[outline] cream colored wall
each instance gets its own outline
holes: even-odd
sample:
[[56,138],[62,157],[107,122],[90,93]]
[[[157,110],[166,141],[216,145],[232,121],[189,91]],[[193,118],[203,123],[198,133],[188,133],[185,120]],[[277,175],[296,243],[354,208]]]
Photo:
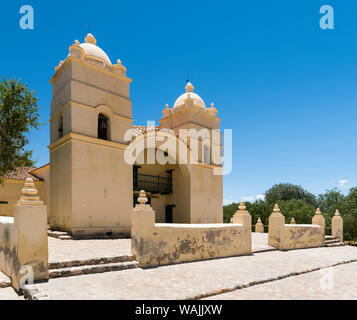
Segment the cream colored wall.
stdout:
[[[173,185],[173,193],[166,195],[164,205],[171,204],[176,205],[173,209],[173,223],[223,223],[223,176],[213,174],[214,167],[209,165],[202,164],[194,165],[168,165],[153,164],[149,165],[145,164],[137,164],[141,167],[138,172],[141,173],[153,175],[167,176],[166,170],[174,169],[172,177]],[[147,154],[145,148],[144,162],[147,162]],[[158,205],[155,209],[160,207]]]
[[[190,192],[191,188],[191,182],[188,169],[186,165],[178,165],[168,164],[164,165],[156,164],[138,164],[141,168],[137,171],[140,173],[164,177],[168,177],[167,170],[173,170],[172,177],[173,189],[173,193],[165,195],[160,195],[160,200],[156,200],[152,198],[154,210],[158,210],[157,215],[157,222],[165,222],[165,205],[176,205],[173,209],[173,223],[191,223],[191,201],[190,203],[191,196]],[[144,158],[144,162],[147,163],[147,153],[145,148]]]
[[[19,199],[19,195],[21,195],[21,191],[24,185],[24,180],[19,180],[5,179],[3,185],[0,184],[0,201],[8,201],[8,204],[0,204],[0,216],[6,216],[13,217],[13,207]],[[38,189],[39,195],[41,199],[44,199],[45,204],[47,204],[46,199],[46,189],[44,181],[35,181],[36,188]]]
[[[110,232],[114,234],[130,234],[130,212],[133,206],[132,166],[128,165],[124,162],[124,147],[128,142],[124,142],[124,134],[132,125],[132,112],[131,101],[129,97],[129,87],[131,79],[125,77],[124,72],[117,73],[93,64],[70,57],[65,62],[57,71],[51,81],[53,88],[51,107],[51,166],[50,170],[51,216],[51,224],[55,228],[72,232],[74,236],[83,236],[102,235]],[[99,112],[105,114],[109,119],[109,141],[97,139],[98,121]],[[64,137],[58,140],[58,117],[63,114]]]
[[217,129],[219,126],[220,119],[216,117],[208,115],[207,112],[203,112],[195,109],[186,107],[186,108],[180,111],[174,113],[169,117],[161,119],[160,123],[163,128],[169,128],[175,130],[180,128],[188,128],[187,124],[190,124],[190,127],[195,127],[196,129],[205,128]]
[[[72,179],[72,165],[71,161],[72,157],[72,147],[68,140],[65,144],[50,150],[50,219],[49,219],[51,228],[55,230],[71,231],[72,225],[72,187],[71,183]],[[66,140],[65,136],[62,140]]]
[[151,200],[151,205],[155,212],[155,222],[160,223],[164,223],[165,221],[165,214],[166,196],[164,195],[157,195],[159,196],[152,197]]
[[285,217],[280,214],[273,214],[269,218],[269,225],[268,244],[280,250],[285,250],[316,247],[324,246],[325,240],[325,229],[321,225],[315,224],[308,225],[296,224],[285,224]]
[[126,164],[124,160],[124,150],[117,148],[114,142],[109,146],[105,146],[92,142],[72,141],[72,174],[71,178],[72,190],[72,231],[75,235],[113,232],[113,234],[130,234],[130,212],[133,206],[133,183],[132,166]]
[[306,225],[293,224],[289,225],[285,225],[281,232],[279,250],[286,250],[304,248],[308,248],[324,246],[325,236],[324,230],[321,226],[317,225]]
[[240,224],[209,224],[205,225],[185,224],[155,224],[155,212],[148,206],[143,207],[139,205],[132,211],[131,251],[141,266],[145,267],[208,259],[247,254],[251,254],[251,230],[248,226]]
[[[48,279],[48,247],[47,224],[47,219],[46,206],[30,205],[14,205],[14,218],[4,217],[0,217],[0,270],[11,278],[13,287],[19,291],[22,276],[29,272],[28,267],[31,267],[33,272],[33,278],[35,281]],[[27,269],[21,270],[22,266]]]
[[[14,220],[12,217],[6,217],[0,216],[0,234],[1,238],[0,243],[0,270],[6,275],[11,277],[12,273],[12,267],[14,258],[16,258],[16,254],[17,234],[15,227]],[[5,235],[9,235],[6,238]]]
[[132,108],[129,96],[129,85],[131,80],[127,78],[119,77],[114,73],[108,72],[84,63],[72,58],[71,63],[66,65],[66,67],[57,74],[53,83],[53,96],[51,104],[51,143],[58,139],[58,116],[62,112],[64,120],[64,135],[70,132],[78,133],[94,137],[97,137],[97,121],[99,112],[104,110],[96,108],[104,105],[109,111],[105,114],[110,118],[111,126],[111,140],[123,143],[125,131],[131,127]]
[[208,166],[199,166],[189,165],[191,185],[191,223],[223,223],[223,175],[213,175],[213,168]]

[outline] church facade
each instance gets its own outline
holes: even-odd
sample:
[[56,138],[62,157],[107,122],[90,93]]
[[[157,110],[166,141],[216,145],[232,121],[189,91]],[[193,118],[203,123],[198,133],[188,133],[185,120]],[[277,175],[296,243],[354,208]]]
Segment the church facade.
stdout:
[[[213,140],[211,132],[219,132],[219,120],[215,106],[207,108],[203,100],[195,92],[192,84],[188,83],[183,94],[177,99],[172,108],[166,105],[159,127],[133,126],[130,84],[132,80],[126,76],[126,69],[119,59],[114,65],[106,53],[96,44],[96,40],[92,34],[87,34],[84,44],[77,41],[69,47],[69,56],[55,68],[55,73],[50,82],[52,86],[52,93],[50,127],[50,154],[49,177],[45,183],[49,183],[49,222],[52,230],[66,231],[77,237],[103,235],[129,235],[131,227],[130,214],[140,190],[145,190],[151,205],[156,213],[156,222],[177,223],[223,223],[223,176],[214,172],[222,168],[221,164],[213,164],[212,157],[213,146],[222,153],[221,138]],[[141,143],[144,147],[140,149],[135,146]],[[128,152],[133,158],[128,162]],[[154,154],[154,163],[149,159]],[[207,135],[202,137],[202,131]]]

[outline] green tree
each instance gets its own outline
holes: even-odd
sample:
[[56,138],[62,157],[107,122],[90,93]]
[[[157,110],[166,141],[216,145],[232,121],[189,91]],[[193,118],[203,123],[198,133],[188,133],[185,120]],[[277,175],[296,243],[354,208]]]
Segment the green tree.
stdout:
[[5,77],[0,84],[0,182],[8,172],[15,170],[14,169],[19,166],[32,166],[34,163],[32,159],[32,151],[24,149],[29,142],[26,135],[31,128],[39,129],[39,113],[38,100],[35,95],[36,93],[28,89],[27,85],[15,79],[7,80]]
[[343,218],[344,238],[346,240],[357,240],[357,187],[349,189],[349,193],[339,204],[339,210]]
[[237,203],[231,203],[233,204],[225,205],[223,208],[223,222],[226,223],[230,223],[231,218],[238,209],[239,204]]
[[282,201],[282,200],[277,202],[280,208],[281,212],[285,217],[285,223],[289,224],[293,216],[297,224],[312,224],[312,218],[316,211],[316,207],[310,204],[303,200],[299,199],[290,199],[292,200]]
[[313,206],[317,206],[316,196],[311,193],[307,191],[300,186],[288,183],[280,183],[275,185],[265,192],[265,202],[272,204],[277,203],[280,201],[286,201],[295,199],[296,200],[303,200],[307,203]]
[[268,225],[268,220],[273,210],[274,205],[261,200],[256,200],[255,202],[251,203],[246,203],[247,210],[248,210],[252,217],[252,224],[256,224],[259,217],[261,218],[261,220],[264,225]]
[[321,209],[322,213],[325,218],[326,226],[331,226],[331,220],[337,208],[338,210],[342,209],[340,208],[345,199],[345,197],[337,188],[333,188],[335,189],[328,190],[323,194],[318,195],[317,202],[317,206]]

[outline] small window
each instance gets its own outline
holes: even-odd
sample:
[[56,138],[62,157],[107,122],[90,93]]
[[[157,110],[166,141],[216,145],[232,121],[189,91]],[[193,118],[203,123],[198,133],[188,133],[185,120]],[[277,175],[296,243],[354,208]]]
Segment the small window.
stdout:
[[99,114],[98,119],[98,138],[101,139],[105,140],[109,140],[109,133],[108,135],[109,129],[109,120],[105,115],[101,114]]
[[59,140],[62,136],[63,138],[63,115],[61,114],[58,119],[58,138]]
[[211,160],[210,162],[210,148],[209,143],[205,143],[204,146],[203,162],[203,163],[208,164],[210,164]]

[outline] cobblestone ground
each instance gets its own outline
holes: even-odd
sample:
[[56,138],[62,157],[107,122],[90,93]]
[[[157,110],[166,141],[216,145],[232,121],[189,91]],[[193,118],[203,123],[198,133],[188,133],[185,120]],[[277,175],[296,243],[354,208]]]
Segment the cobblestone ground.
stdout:
[[59,262],[77,260],[82,260],[99,258],[104,257],[112,257],[130,254],[131,239],[127,239],[83,240],[62,240],[52,237],[48,237],[49,245],[49,262]]
[[0,300],[24,300],[24,297],[22,296],[18,296],[16,292],[14,291],[12,287],[7,287],[9,288],[0,288]]
[[252,233],[252,250],[253,252],[257,252],[269,250],[275,250],[277,249],[268,245],[268,233]]
[[[227,290],[233,290],[240,286],[247,286],[258,282],[275,281],[271,284],[278,283],[276,279],[291,276],[296,278],[296,274],[353,260],[357,260],[357,247],[344,246],[346,247],[319,248],[285,251],[273,251],[256,253],[252,255],[180,264],[148,269],[136,269],[56,279],[52,279],[47,283],[35,285],[52,299],[185,299],[202,298],[209,295],[219,294]],[[339,283],[338,287],[344,287],[349,298],[355,297],[357,287],[350,286],[348,281],[356,275],[349,272],[345,274],[339,270],[343,282]],[[284,286],[278,293],[282,296],[288,296],[293,290],[297,296],[302,297],[293,285]],[[302,281],[297,283],[297,288],[310,287],[316,286],[309,277],[307,282]],[[318,277],[314,280],[320,284]],[[312,289],[311,297],[315,296]],[[315,275],[306,274],[311,277]]]
[[206,299],[243,300],[284,300],[292,299],[296,300],[305,299],[307,300],[312,299],[322,300],[326,299],[337,300],[342,300],[357,299],[357,262],[354,262],[305,274],[250,287],[248,288],[236,290],[231,292],[213,296]]

